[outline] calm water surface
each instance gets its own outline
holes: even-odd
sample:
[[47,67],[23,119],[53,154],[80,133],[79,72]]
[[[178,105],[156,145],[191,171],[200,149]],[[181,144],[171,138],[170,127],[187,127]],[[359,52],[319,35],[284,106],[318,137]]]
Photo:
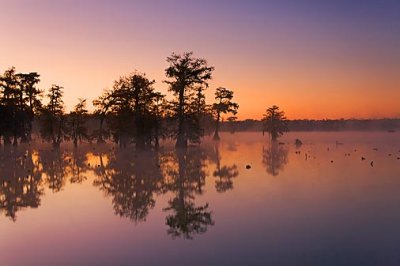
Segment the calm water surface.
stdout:
[[[291,133],[282,138],[280,143],[272,144],[258,133],[223,134],[220,143],[206,141],[199,147],[191,147],[184,151],[178,151],[166,145],[158,151],[134,152],[130,149],[121,150],[111,145],[87,145],[76,150],[66,146],[57,152],[45,145],[39,144],[7,150],[1,147],[0,158],[0,265],[400,265],[400,133],[374,133],[346,132],[342,133]],[[294,145],[295,138],[300,138],[304,143],[299,148]]]

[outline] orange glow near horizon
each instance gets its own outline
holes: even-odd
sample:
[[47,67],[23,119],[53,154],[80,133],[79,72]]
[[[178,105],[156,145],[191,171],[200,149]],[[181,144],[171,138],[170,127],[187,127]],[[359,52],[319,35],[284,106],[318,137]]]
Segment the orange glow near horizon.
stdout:
[[[165,7],[166,3],[158,1],[158,10],[151,5],[138,2],[114,4],[106,1],[88,1],[83,4],[66,1],[52,2],[42,0],[37,2],[21,1],[3,3],[3,14],[0,18],[2,37],[0,44],[0,73],[14,65],[18,72],[37,71],[41,76],[40,89],[47,90],[53,83],[65,87],[65,102],[69,111],[79,98],[87,98],[89,103],[101,94],[103,89],[111,87],[114,80],[135,70],[146,73],[149,78],[156,80],[156,89],[168,95],[164,72],[167,65],[165,59],[173,52],[194,51],[195,56],[205,58],[216,70],[206,94],[208,103],[212,103],[214,89],[220,86],[235,90],[235,100],[240,106],[238,119],[260,119],[268,106],[277,105],[284,111],[289,119],[387,118],[400,118],[400,78],[400,52],[399,25],[379,17],[356,12],[354,21],[340,12],[337,22],[318,17],[317,13],[310,15],[282,7],[268,11],[266,4],[259,1],[252,7],[243,7],[235,1],[232,6],[216,4],[214,12],[193,4],[197,14],[177,16],[180,10],[174,11],[175,6]],[[256,9],[256,5],[265,12],[279,12],[270,17]],[[327,13],[328,18],[338,15]],[[390,18],[391,13],[383,14]]]

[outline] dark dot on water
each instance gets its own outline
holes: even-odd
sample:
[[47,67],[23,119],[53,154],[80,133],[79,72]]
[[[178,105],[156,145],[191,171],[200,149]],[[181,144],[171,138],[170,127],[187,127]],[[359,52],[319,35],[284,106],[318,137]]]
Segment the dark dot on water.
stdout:
[[251,165],[247,164],[249,165],[246,165],[246,169],[251,169]]
[[366,158],[365,157],[361,157],[361,160],[365,160]]
[[331,160],[331,164],[332,163],[335,161]]
[[388,154],[388,156],[392,156],[392,154]]

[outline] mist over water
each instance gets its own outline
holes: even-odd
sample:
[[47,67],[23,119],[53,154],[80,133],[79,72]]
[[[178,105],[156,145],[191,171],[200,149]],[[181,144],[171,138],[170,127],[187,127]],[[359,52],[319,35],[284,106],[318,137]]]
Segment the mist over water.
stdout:
[[[137,151],[132,147],[121,149],[114,145],[85,144],[75,150],[72,145],[64,144],[59,151],[39,141],[30,145],[22,145],[16,149],[1,147],[0,156],[0,255],[3,265],[397,265],[400,261],[400,207],[400,134],[384,132],[293,132],[285,135],[274,144],[260,133],[221,133],[221,141],[206,140],[199,146],[176,150],[173,143],[162,143],[159,150]],[[294,139],[300,139],[303,144],[296,147]]]

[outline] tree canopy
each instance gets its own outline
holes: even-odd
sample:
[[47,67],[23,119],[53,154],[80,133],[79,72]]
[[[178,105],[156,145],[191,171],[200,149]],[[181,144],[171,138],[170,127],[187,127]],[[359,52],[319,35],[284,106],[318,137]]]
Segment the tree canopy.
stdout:
[[219,132],[219,126],[221,118],[221,115],[224,114],[231,113],[232,115],[236,115],[238,110],[239,106],[238,104],[232,101],[234,92],[231,90],[225,88],[219,87],[218,89],[217,87],[215,94],[215,98],[216,102],[214,103],[212,107],[216,117],[216,126],[214,136],[214,140],[218,140],[220,139]]
[[208,82],[212,77],[212,72],[214,71],[214,67],[208,65],[207,60],[193,57],[192,51],[181,55],[173,53],[167,60],[169,66],[165,71],[168,80],[164,81],[169,85],[169,89],[175,97],[174,101],[172,103],[174,114],[178,124],[175,134],[177,147],[186,147],[189,141],[197,143],[203,134],[203,131],[199,123],[198,110],[200,106],[195,104],[202,104],[203,89],[208,87]]

